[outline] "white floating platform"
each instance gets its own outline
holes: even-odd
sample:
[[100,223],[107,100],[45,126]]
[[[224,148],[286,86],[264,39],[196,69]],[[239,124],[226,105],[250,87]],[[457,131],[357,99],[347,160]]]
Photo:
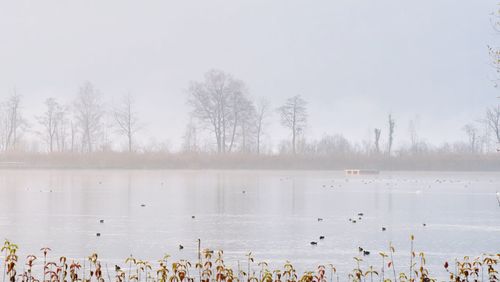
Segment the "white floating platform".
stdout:
[[380,171],[379,170],[371,169],[346,169],[345,172],[346,175],[376,175],[380,173]]

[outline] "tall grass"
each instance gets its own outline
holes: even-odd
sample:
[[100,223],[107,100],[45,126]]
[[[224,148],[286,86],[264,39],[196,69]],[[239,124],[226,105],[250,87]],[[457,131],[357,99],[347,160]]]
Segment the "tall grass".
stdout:
[[[38,258],[34,255],[27,255],[20,268],[18,253],[19,247],[6,239],[1,249],[3,257],[2,266],[3,273],[2,282],[10,281],[35,282],[101,282],[105,281],[128,282],[137,281],[156,282],[308,282],[331,282],[335,281],[366,282],[380,281],[385,282],[417,282],[437,281],[428,270],[426,263],[426,257],[424,252],[416,253],[413,244],[414,238],[412,234],[410,256],[411,260],[408,272],[401,272],[397,274],[394,265],[395,246],[389,245],[389,255],[383,252],[380,253],[381,265],[377,266],[370,265],[364,266],[362,258],[354,257],[355,267],[344,278],[339,277],[336,266],[331,264],[319,265],[315,269],[299,274],[291,262],[286,261],[282,268],[270,269],[268,263],[261,261],[254,265],[255,259],[251,252],[246,255],[246,264],[243,270],[238,263],[238,268],[234,270],[224,262],[224,254],[222,250],[216,251],[208,249],[202,250],[197,262],[193,264],[187,260],[169,261],[170,256],[166,255],[154,263],[149,261],[136,259],[132,256],[126,258],[123,262],[127,269],[117,264],[110,272],[106,263],[104,269],[97,253],[93,253],[84,261],[73,260],[68,263],[68,258],[64,256],[50,260],[48,254],[51,250],[47,248],[40,249],[44,260],[37,264]],[[448,262],[444,262],[444,268],[448,274],[447,280],[456,282],[481,281],[499,281],[498,268],[500,258],[500,254],[484,254],[473,259],[467,256],[460,259],[455,259],[454,266],[450,266]],[[393,277],[385,276],[386,270],[392,269]],[[88,268],[85,267],[88,262]]]

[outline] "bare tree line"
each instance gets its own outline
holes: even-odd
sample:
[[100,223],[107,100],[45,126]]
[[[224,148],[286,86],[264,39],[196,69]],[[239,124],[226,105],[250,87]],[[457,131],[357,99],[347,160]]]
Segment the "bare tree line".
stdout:
[[[77,94],[72,103],[64,105],[54,98],[47,98],[44,103],[45,111],[40,115],[35,116],[34,120],[39,129],[32,131],[45,146],[48,153],[64,152],[81,153],[90,153],[101,150],[106,144],[106,137],[108,126],[105,122],[106,110],[100,92],[89,82],[85,82],[79,89]],[[15,92],[8,99],[0,104],[0,150],[4,152],[29,150],[25,142],[22,147],[22,133],[28,131],[33,124],[28,124],[22,108],[22,96]],[[133,99],[126,94],[122,101],[111,110],[113,122],[111,129],[127,140],[127,150],[132,153],[135,137],[141,127],[138,120],[138,116],[134,109]]]
[[[486,109],[484,117],[463,126],[464,141],[444,144],[437,147],[418,139],[416,122],[411,120],[408,128],[411,145],[394,149],[395,138],[401,135],[402,129],[392,114],[388,114],[386,126],[373,128],[374,137],[359,144],[352,143],[340,134],[324,136],[318,140],[307,139],[308,117],[308,103],[301,95],[294,95],[284,101],[282,105],[273,108],[265,98],[254,100],[244,82],[221,70],[211,70],[205,74],[203,80],[190,82],[187,89],[186,100],[191,110],[189,119],[183,139],[182,152],[189,153],[215,152],[219,154],[243,153],[256,155],[278,151],[283,154],[338,155],[358,154],[392,156],[404,154],[451,153],[485,153],[493,151],[500,142],[500,106]],[[23,109],[22,97],[16,90],[0,104],[0,148],[1,152],[28,151],[55,153],[93,153],[103,151],[117,150],[116,140],[124,141],[123,151],[131,153],[149,151],[139,145],[138,135],[144,126],[132,95],[128,94],[111,107],[106,106],[99,90],[91,82],[85,82],[79,88],[72,102],[64,104],[54,98],[47,98],[44,103],[45,110],[30,123]],[[288,136],[273,150],[266,146],[263,137],[270,133],[267,126],[273,114],[279,115],[279,123],[288,132]],[[28,146],[23,134],[33,127],[39,128],[34,133],[42,146]],[[398,128],[399,135],[395,135]]]

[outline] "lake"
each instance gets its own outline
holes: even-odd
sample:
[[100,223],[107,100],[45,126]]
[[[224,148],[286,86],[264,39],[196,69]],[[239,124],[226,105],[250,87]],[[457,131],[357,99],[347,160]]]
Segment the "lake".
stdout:
[[[19,244],[22,257],[30,253],[40,254],[39,248],[47,246],[52,248],[51,256],[65,255],[71,258],[83,258],[97,251],[102,260],[110,265],[121,264],[131,254],[139,258],[155,261],[167,253],[175,259],[197,260],[197,238],[201,239],[202,248],[224,249],[226,263],[235,266],[238,261],[246,263],[245,253],[252,251],[257,262],[266,261],[273,266],[281,266],[289,259],[301,273],[307,269],[313,270],[319,264],[334,263],[343,276],[355,267],[353,256],[359,256],[358,246],[372,252],[364,258],[363,265],[381,265],[378,251],[388,251],[389,241],[396,247],[396,267],[406,268],[409,263],[410,235],[415,234],[415,250],[426,252],[428,263],[435,276],[444,276],[443,263],[465,255],[475,256],[485,253],[496,253],[500,251],[500,207],[495,196],[496,191],[500,191],[500,173],[458,172],[383,172],[379,175],[349,176],[337,171],[227,171],[127,170],[0,170],[0,238],[7,238]],[[310,241],[317,241],[319,245],[311,246]],[[357,213],[364,213],[360,220]]]

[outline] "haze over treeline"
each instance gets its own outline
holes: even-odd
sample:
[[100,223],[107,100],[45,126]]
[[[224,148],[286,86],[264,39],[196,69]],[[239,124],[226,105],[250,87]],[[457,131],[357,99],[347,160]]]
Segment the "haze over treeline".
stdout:
[[3,36],[0,46],[0,152],[4,160],[15,161],[23,155],[51,156],[87,156],[99,154],[145,155],[154,153],[181,156],[192,155],[257,158],[288,156],[330,159],[384,159],[450,156],[494,157],[499,141],[499,114],[496,83],[498,62],[495,1],[473,2],[452,0],[408,2],[394,0],[368,1],[319,1],[312,5],[292,0],[242,2],[225,0],[181,2],[151,1],[147,3],[125,0],[70,2],[51,0],[42,2],[0,2],[0,32]]
[[[476,117],[462,127],[463,139],[440,144],[431,144],[425,141],[425,137],[419,135],[418,120],[398,120],[396,115],[388,112],[386,122],[372,129],[372,136],[360,143],[350,141],[340,133],[328,133],[318,139],[310,138],[307,129],[316,126],[309,122],[309,101],[300,95],[291,96],[278,105],[273,105],[264,97],[256,97],[250,93],[245,82],[224,71],[214,69],[206,72],[203,78],[191,81],[186,88],[186,102],[189,107],[189,121],[185,126],[185,132],[180,150],[172,150],[168,143],[157,143],[144,141],[143,132],[147,126],[136,106],[136,100],[141,98],[128,93],[117,101],[106,101],[98,87],[88,81],[82,83],[70,103],[63,103],[52,97],[46,97],[43,111],[36,113],[24,111],[23,96],[16,91],[0,103],[0,148],[3,152],[60,153],[86,154],[100,152],[117,152],[140,153],[145,152],[242,154],[343,155],[349,154],[391,156],[437,154],[485,154],[496,152],[500,139],[500,107],[495,106],[485,109],[484,115]],[[273,146],[266,137],[274,133],[269,130],[269,123],[279,124],[287,134],[280,136],[280,143]],[[407,145],[394,146],[394,140],[406,136],[411,142]],[[343,121],[354,126],[359,126],[358,121]],[[171,121],[164,121],[167,128]],[[332,122],[336,118],[332,112]]]

